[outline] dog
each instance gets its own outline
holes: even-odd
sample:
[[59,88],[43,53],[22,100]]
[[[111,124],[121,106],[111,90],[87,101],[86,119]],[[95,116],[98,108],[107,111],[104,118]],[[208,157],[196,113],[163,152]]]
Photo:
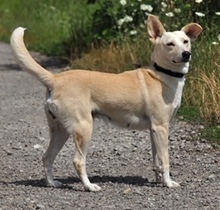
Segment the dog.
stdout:
[[34,76],[45,86],[47,90],[45,106],[45,111],[47,118],[50,131],[50,142],[47,150],[43,156],[43,165],[45,170],[47,186],[58,187],[62,185],[62,183],[53,179],[52,171],[53,163],[58,153],[66,142],[71,134],[75,142],[76,150],[73,163],[86,191],[97,191],[101,189],[97,184],[91,183],[87,175],[86,168],[86,155],[91,139],[93,127],[93,118],[98,117],[102,117],[123,127],[130,129],[150,129],[150,134],[152,147],[153,165],[157,182],[161,182],[163,186],[172,187],[176,187],[180,185],[170,178],[170,171],[168,145],[169,125],[171,120],[176,113],[181,103],[181,99],[186,75],[188,71],[191,58],[191,41],[195,40],[202,31],[202,27],[196,23],[190,23],[184,26],[180,31],[166,32],[158,17],[150,14],[147,21],[147,28],[150,39],[154,46],[151,59],[153,64],[151,68],[141,68],[117,74],[109,73],[105,73],[83,70],[73,70],[54,74],[48,71],[36,62],[31,56],[26,48],[23,38],[25,29],[21,27],[16,28],[11,35],[11,44],[12,50],[20,66],[25,70]]

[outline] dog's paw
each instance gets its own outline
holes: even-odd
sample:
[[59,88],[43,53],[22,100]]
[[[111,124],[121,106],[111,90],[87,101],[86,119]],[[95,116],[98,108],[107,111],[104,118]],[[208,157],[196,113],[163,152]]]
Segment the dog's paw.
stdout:
[[177,182],[170,180],[168,182],[164,183],[164,185],[170,188],[173,187],[179,187],[180,186]]
[[102,189],[96,184],[90,184],[87,186],[85,186],[85,190],[87,191],[94,192],[99,191]]
[[157,171],[155,171],[155,176],[157,184],[158,183],[162,183],[162,173],[161,173]]
[[51,182],[47,182],[47,186],[50,187],[58,188],[63,186],[63,183],[59,181],[55,181]]

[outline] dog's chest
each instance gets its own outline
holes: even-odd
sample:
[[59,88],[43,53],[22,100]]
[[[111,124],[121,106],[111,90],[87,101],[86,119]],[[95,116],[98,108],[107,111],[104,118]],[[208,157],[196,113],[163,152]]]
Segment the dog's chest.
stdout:
[[178,82],[175,88],[173,86],[173,90],[175,90],[174,98],[172,104],[175,111],[175,112],[177,111],[176,108],[177,110],[180,106],[182,97],[183,88],[185,83],[184,79],[183,81]]

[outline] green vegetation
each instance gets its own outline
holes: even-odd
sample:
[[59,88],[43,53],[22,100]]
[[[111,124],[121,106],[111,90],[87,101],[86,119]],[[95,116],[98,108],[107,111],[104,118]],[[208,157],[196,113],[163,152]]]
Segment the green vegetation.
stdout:
[[193,57],[190,67],[190,71],[187,77],[182,106],[179,113],[188,119],[198,121],[209,127],[204,131],[204,135],[211,139],[216,139],[220,144],[220,134],[219,130],[220,120],[220,50],[220,33],[219,29],[220,13],[220,1],[216,0],[188,0],[184,1],[178,0],[165,0],[163,1],[155,0],[67,0],[63,1],[59,0],[1,0],[0,9],[0,40],[8,42],[13,29],[18,26],[22,26],[28,28],[25,39],[29,49],[39,51],[46,54],[62,56],[69,60],[73,68],[79,68],[112,72],[118,72],[135,68],[134,63],[146,65],[150,64],[150,56],[152,49],[152,45],[148,39],[145,22],[149,13],[158,15],[165,26],[166,30],[178,30],[187,23],[192,22],[198,22],[204,29],[203,33],[193,45],[192,53]]
[[86,25],[90,18],[91,20],[91,13],[93,9],[93,6],[88,6],[85,0],[64,0],[66,1],[58,0],[37,0],[39,1],[31,0],[11,0],[9,1],[5,0],[1,0],[0,7],[0,19],[1,17],[0,26],[0,39],[3,41],[9,41],[10,34],[14,28],[20,26],[28,28],[27,32],[26,41],[29,48],[48,54],[57,55],[68,55],[69,49],[72,45],[69,41],[76,41],[78,44],[78,40],[74,40],[71,36],[73,33],[77,39],[84,38],[82,33],[86,33]]
[[219,140],[220,136],[220,126],[214,125],[213,126],[209,126],[202,130],[201,131],[201,137],[209,140],[210,142],[220,144]]

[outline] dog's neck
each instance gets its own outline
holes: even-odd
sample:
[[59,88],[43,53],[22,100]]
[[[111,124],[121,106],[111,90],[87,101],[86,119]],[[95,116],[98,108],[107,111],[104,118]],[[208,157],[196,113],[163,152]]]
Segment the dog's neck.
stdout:
[[166,69],[160,66],[156,63],[153,64],[155,65],[153,65],[155,69],[156,70],[163,73],[173,77],[180,78],[182,78],[186,75],[183,73],[175,72],[168,69]]
[[157,65],[158,66],[164,69],[169,70],[172,72],[179,73],[184,75],[188,73],[189,66],[189,62],[183,63],[185,62],[178,63],[174,63],[169,60],[167,60],[167,58],[160,54],[159,54],[154,50],[151,57],[152,64],[156,63]]

